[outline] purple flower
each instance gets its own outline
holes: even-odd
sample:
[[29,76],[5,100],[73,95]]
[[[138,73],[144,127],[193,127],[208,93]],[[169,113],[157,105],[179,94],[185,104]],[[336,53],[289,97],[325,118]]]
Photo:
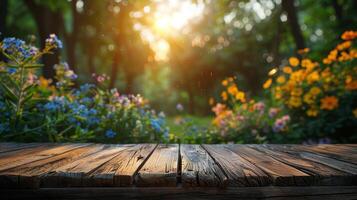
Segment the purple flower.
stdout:
[[278,108],[270,108],[269,111],[269,115],[270,117],[274,117],[278,114],[279,110]]
[[290,121],[290,117],[288,115],[284,115],[284,116],[278,119],[277,118],[272,128],[274,132],[277,132],[275,133],[279,132],[283,131],[283,130],[286,126],[289,121]]
[[63,47],[61,40],[59,40],[57,36],[54,34],[50,34],[49,38],[47,38],[45,42],[46,42],[46,46],[53,46],[60,49]]
[[183,111],[184,109],[183,105],[179,103],[176,105],[176,109],[179,111]]

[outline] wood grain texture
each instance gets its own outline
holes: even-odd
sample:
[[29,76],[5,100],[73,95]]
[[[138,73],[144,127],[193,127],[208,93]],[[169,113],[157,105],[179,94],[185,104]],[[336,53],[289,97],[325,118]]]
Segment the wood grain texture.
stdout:
[[342,146],[332,145],[308,145],[304,146],[300,145],[290,145],[294,148],[300,151],[304,151],[319,154],[323,156],[327,156],[333,158],[337,160],[343,161],[355,164],[357,164],[357,148],[347,148]]
[[327,156],[326,155],[324,156],[320,154],[303,151],[303,150],[298,148],[298,146],[294,145],[283,145],[280,147],[282,151],[284,151],[288,152],[292,154],[296,154],[305,159],[320,163],[329,166],[338,170],[341,171],[355,175],[357,174],[357,165],[348,162],[344,162]]
[[96,145],[95,144],[91,145],[85,146],[68,151],[61,154],[57,155],[44,159],[39,160],[29,163],[22,165],[0,172],[0,182],[8,187],[13,188],[15,187],[20,188],[38,188],[40,185],[40,180],[41,176],[45,175],[60,167],[94,153],[99,151],[103,149],[103,145]]
[[313,179],[310,175],[299,170],[293,167],[279,161],[265,154],[245,145],[227,145],[227,147],[253,164],[258,167],[266,173],[271,177],[272,177],[274,181],[274,185],[283,186],[281,185],[288,186],[296,186],[313,185]]
[[18,150],[34,147],[39,146],[44,144],[36,143],[19,143],[21,144],[17,143],[0,143],[0,153],[4,153]]
[[137,186],[155,186],[153,187],[160,186],[176,186],[178,173],[178,165],[179,149],[179,145],[175,144],[159,144],[150,157],[139,171],[135,179]]
[[5,153],[1,155],[0,156],[0,172],[32,162],[48,158],[57,155],[61,154],[68,151],[88,145],[89,144],[46,144],[33,148],[29,148],[11,152]]
[[84,180],[86,182],[85,185],[94,186],[129,186],[133,184],[134,176],[141,165],[146,161],[157,145],[155,144],[138,144],[120,151],[118,155],[89,174]]
[[57,168],[50,173],[48,173],[41,177],[41,187],[69,187],[82,186],[86,184],[83,181],[84,177],[88,175],[110,160],[116,156],[123,150],[133,145],[103,145],[103,149],[88,156],[78,159],[63,166]]
[[205,186],[211,187],[215,186],[218,187],[222,187],[226,186],[227,182],[227,178],[225,174],[205,150],[199,145],[186,145],[184,144],[180,146],[180,151],[182,163],[181,178],[183,187],[201,186]]
[[280,150],[280,145],[249,145],[249,146],[267,154],[268,155],[273,158],[288,165],[292,166],[310,175],[313,179],[313,185],[352,185],[357,184],[357,181],[352,178],[353,174],[346,173],[320,163],[314,162],[310,160],[304,159],[298,155],[290,154],[286,152]]
[[208,152],[216,162],[224,171],[228,178],[228,186],[239,186],[241,187],[246,186],[264,186],[272,184],[272,179],[262,170],[245,159],[240,155],[235,153],[231,150],[225,145],[202,145]]

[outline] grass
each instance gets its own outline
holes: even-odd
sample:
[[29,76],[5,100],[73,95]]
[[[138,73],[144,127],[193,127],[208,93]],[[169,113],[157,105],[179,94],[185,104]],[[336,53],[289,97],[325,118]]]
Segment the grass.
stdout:
[[[213,119],[213,117],[209,116],[204,116],[184,115],[179,115],[177,116],[168,116],[167,119],[167,124],[170,129],[170,138],[179,138],[183,139],[180,141],[189,139],[190,138],[187,134],[190,132],[189,129],[196,128],[199,130],[210,126]],[[183,121],[185,121],[185,123],[179,123]]]

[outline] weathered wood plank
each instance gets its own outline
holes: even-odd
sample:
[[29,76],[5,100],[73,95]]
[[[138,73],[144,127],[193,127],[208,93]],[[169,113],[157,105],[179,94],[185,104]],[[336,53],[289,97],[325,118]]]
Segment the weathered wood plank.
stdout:
[[322,155],[322,156],[326,156],[339,160],[355,164],[357,164],[357,149],[353,148],[340,147],[335,145],[332,146],[330,145],[290,145],[294,148],[299,150]]
[[63,166],[57,168],[50,173],[46,174],[41,177],[41,187],[68,187],[83,186],[83,178],[87,175],[94,171],[107,162],[119,154],[119,152],[133,145],[104,145],[103,149],[88,156],[78,159]]
[[290,154],[280,150],[278,145],[248,145],[251,147],[256,149],[277,160],[286,164],[294,167],[312,176],[314,179],[313,185],[353,185],[357,184],[357,180],[353,177],[354,175],[344,172],[338,170],[325,165],[301,158],[299,155]]
[[154,187],[118,187],[70,188],[43,188],[36,190],[1,190],[1,196],[3,200],[13,199],[11,200],[20,199],[32,200],[65,199],[79,200],[88,199],[94,200],[103,199],[109,200],[126,199],[131,199],[136,200],[140,199],[144,200],[149,199],[153,200],[172,199],[178,199],[183,200],[192,199],[196,200],[211,199],[246,199],[270,199],[274,200],[281,199],[341,199],[357,199],[357,186],[327,186],[319,187],[313,186],[311,187],[255,187],[233,188],[227,188],[223,189],[217,188],[200,188]]
[[159,144],[150,157],[139,171],[136,177],[135,176],[135,181],[137,186],[176,186],[178,173],[178,168],[179,146],[176,144]]
[[202,145],[208,152],[216,162],[218,164],[219,164],[227,176],[228,178],[228,185],[231,186],[264,186],[272,184],[272,179],[264,172],[256,166],[249,162],[240,155],[233,152],[232,150],[228,149],[226,145]]
[[38,188],[40,185],[40,177],[46,174],[51,172],[59,167],[63,166],[69,163],[99,151],[103,149],[103,145],[98,145],[92,144],[92,145],[80,147],[48,158],[39,160],[29,163],[22,165],[0,172],[0,185],[4,185],[9,188]]
[[283,163],[254,149],[249,147],[245,145],[227,145],[227,147],[250,162],[258,167],[266,173],[271,177],[272,177],[274,181],[274,185],[283,186],[296,186],[313,185],[313,177],[293,167]]
[[0,143],[0,153],[3,153],[15,151],[28,148],[34,147],[42,145],[43,144],[37,143]]
[[327,156],[323,156],[319,154],[307,152],[302,150],[298,148],[296,148],[296,145],[284,145],[280,146],[281,150],[292,154],[296,154],[300,156],[302,158],[306,159],[323,164],[344,172],[356,175],[357,173],[357,166],[353,164],[334,159]]
[[182,183],[184,187],[199,186],[211,186],[209,187],[215,186],[222,187],[226,186],[227,178],[225,174],[205,150],[199,145],[184,145],[186,144],[180,146],[180,151],[182,163],[181,177]]
[[57,155],[61,154],[68,151],[88,145],[89,144],[45,144],[45,145],[33,148],[26,149],[20,150],[13,152],[8,152],[9,154],[8,155],[4,155],[4,154],[0,156],[0,172],[16,167],[22,165],[36,161],[48,158]]
[[104,164],[84,178],[85,185],[94,186],[128,186],[133,184],[134,176],[141,165],[146,161],[157,145],[155,144],[138,144],[134,146],[123,150],[116,156],[108,162]]

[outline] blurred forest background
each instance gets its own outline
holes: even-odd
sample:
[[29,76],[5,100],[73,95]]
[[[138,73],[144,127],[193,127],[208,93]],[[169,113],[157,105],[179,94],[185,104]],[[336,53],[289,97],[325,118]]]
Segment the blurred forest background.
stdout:
[[120,93],[140,94],[149,100],[152,107],[170,114],[177,112],[177,104],[181,104],[186,112],[196,115],[207,115],[212,114],[208,99],[219,96],[220,83],[226,76],[236,76],[241,89],[248,91],[251,96],[259,95],[262,91],[261,86],[270,68],[284,63],[283,59],[293,55],[300,49],[307,47],[313,49],[312,58],[320,58],[337,44],[339,36],[346,30],[353,30],[357,28],[357,1],[350,0],[197,0],[50,0],[0,0],[0,26],[1,38],[10,36],[24,39],[43,47],[46,37],[51,33],[57,34],[64,43],[64,48],[52,55],[46,55],[43,59],[43,76],[53,79],[54,73],[52,66],[60,60],[67,61],[70,66],[79,76],[77,84],[92,81],[92,74],[107,74],[110,78],[107,84],[108,88],[117,87]]

